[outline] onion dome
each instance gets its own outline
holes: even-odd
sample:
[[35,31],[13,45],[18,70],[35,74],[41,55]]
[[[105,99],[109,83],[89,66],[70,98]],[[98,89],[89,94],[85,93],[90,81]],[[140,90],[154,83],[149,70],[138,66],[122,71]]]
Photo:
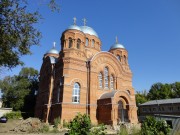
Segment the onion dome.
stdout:
[[116,43],[111,46],[110,50],[115,49],[125,49],[125,48],[122,44],[118,43],[118,40],[116,36]]
[[59,53],[56,49],[52,48],[53,49],[50,49],[47,53],[55,54],[59,54]]
[[122,44],[116,43],[115,44],[111,46],[110,50],[113,49],[117,49],[121,48],[125,49],[125,48]]
[[71,25],[66,29],[69,30],[70,29],[77,30],[81,31],[81,28],[79,26],[75,25]]
[[73,29],[74,30],[78,30],[84,33],[85,34],[93,35],[97,37],[98,37],[98,35],[93,28],[86,26],[86,22],[87,22],[85,18],[83,19],[84,23],[84,26],[77,26],[76,24],[76,20],[77,20],[75,16],[73,19],[74,20],[74,24],[69,26],[67,29],[68,30]]
[[55,46],[56,42],[53,42],[53,48],[46,52],[48,53],[45,54],[59,54],[59,51],[55,49]]
[[69,26],[67,29],[68,31],[70,29],[77,30],[81,31],[81,28],[80,27],[76,25],[76,20],[77,20],[75,16],[73,19],[74,20],[74,24]]
[[82,26],[80,27],[82,32],[86,34],[93,35],[97,37],[98,37],[98,35],[93,29],[93,28],[86,26]]

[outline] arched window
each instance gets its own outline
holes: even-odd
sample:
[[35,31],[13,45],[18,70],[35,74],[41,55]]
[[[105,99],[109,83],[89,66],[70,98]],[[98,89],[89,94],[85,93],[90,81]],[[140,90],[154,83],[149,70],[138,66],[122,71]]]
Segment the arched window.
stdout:
[[71,36],[69,39],[69,48],[73,47],[72,46],[72,42],[73,43]]
[[105,67],[104,72],[104,87],[107,88],[108,88],[108,81],[109,83],[108,74],[108,67]]
[[100,72],[98,77],[99,79],[99,88],[102,88],[102,73]]
[[77,49],[80,49],[81,40],[79,38],[77,41]]
[[127,59],[125,55],[124,56],[124,63],[126,64],[127,63]]
[[117,55],[117,58],[120,62],[121,60],[121,59],[120,55]]
[[88,46],[89,42],[88,38],[86,38],[86,46]]
[[127,91],[130,95],[130,90],[128,90]]
[[112,74],[110,77],[110,88],[113,89],[114,89],[114,78]]
[[72,101],[74,103],[79,103],[80,99],[80,87],[79,83],[75,83],[73,88]]
[[95,41],[96,40],[92,39],[92,44],[91,42],[92,47],[94,47]]

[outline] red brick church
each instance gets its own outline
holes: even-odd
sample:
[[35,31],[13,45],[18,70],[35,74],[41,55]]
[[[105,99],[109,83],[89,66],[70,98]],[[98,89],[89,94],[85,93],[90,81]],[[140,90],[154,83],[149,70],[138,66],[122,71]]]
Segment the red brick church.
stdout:
[[40,82],[35,111],[35,116],[47,122],[53,122],[54,118],[60,117],[61,121],[71,121],[77,113],[88,114],[94,124],[102,123],[115,125],[121,122],[137,123],[137,110],[134,90],[132,86],[132,74],[128,62],[128,53],[124,46],[116,41],[113,45],[109,45],[109,51],[101,51],[102,43],[96,32],[90,27],[86,25],[86,21],[84,19],[84,26],[80,26],[76,25],[76,18],[74,18],[74,24],[68,27],[61,35],[61,51],[55,50],[55,46],[44,55],[39,78]]

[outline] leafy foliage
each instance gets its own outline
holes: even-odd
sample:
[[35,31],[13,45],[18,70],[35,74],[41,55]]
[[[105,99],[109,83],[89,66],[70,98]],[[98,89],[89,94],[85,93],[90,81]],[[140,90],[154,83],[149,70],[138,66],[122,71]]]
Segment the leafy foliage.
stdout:
[[147,92],[145,91],[141,91],[143,92],[137,92],[135,97],[136,99],[136,105],[144,103],[148,101],[147,96]]
[[149,100],[154,100],[165,99],[176,98],[180,98],[180,82],[176,82],[171,84],[164,83],[166,84],[160,83],[156,83],[152,85],[148,93],[146,93],[146,91],[141,92],[137,92],[136,97],[136,103],[138,106],[139,102],[141,104],[148,101]]
[[38,23],[40,16],[38,12],[36,11],[31,13],[27,11],[27,2],[24,0],[2,0],[0,4],[1,17],[0,26],[0,34],[1,32],[0,41],[0,66],[9,67],[9,68],[16,67],[14,66],[21,64],[22,66],[23,62],[19,59],[20,56],[28,54],[31,54],[30,47],[33,45],[38,45],[41,35],[39,31],[34,27],[34,24]]
[[29,83],[26,79],[22,78],[17,77],[19,76],[14,76],[12,77],[8,76],[4,78],[5,79],[0,82],[0,87],[2,91],[3,95],[2,94],[3,106],[5,107],[9,107],[14,109],[12,110],[17,110],[15,111],[22,109],[22,108],[24,105],[24,98],[29,92],[29,88],[30,84]]
[[[0,40],[0,67],[5,67],[12,68],[18,65],[23,65],[23,63],[20,59],[21,56],[31,54],[30,47],[34,45],[39,45],[41,34],[40,32],[35,26],[39,21],[42,18],[38,11],[30,12],[28,9],[28,0],[1,0],[0,3],[0,35],[1,33]],[[59,11],[59,6],[56,2],[56,0],[48,0],[48,4],[47,4],[51,10],[52,11]]]
[[90,116],[85,115],[87,114],[81,115],[83,114],[78,113],[73,120],[69,123],[68,127],[70,130],[68,132],[69,135],[88,135],[88,134],[90,131],[91,125],[91,121],[89,117]]
[[176,98],[180,98],[180,82],[176,82],[172,84],[171,85],[173,92],[173,97]]
[[58,11],[59,13],[60,9],[60,8],[56,1],[57,0],[50,0],[48,5],[51,10],[51,11],[55,12],[53,11]]
[[11,76],[13,77],[8,76],[4,78],[4,79],[0,81],[0,89],[2,90],[3,96],[2,94],[3,106],[5,107],[9,107],[14,108],[12,109],[16,111],[18,110],[30,112],[34,112],[35,100],[35,96],[34,94],[37,89],[38,91],[38,71],[32,68],[22,68],[22,69],[17,77],[17,75]]
[[141,134],[144,135],[159,135],[161,134],[168,135],[170,131],[170,127],[169,126],[166,122],[161,120],[157,121],[154,117],[150,116],[146,117],[146,120],[142,123]]
[[152,100],[163,99],[167,99],[172,97],[172,93],[171,86],[172,85],[168,84],[157,83],[152,85],[150,90],[148,94],[148,99]]
[[7,114],[3,115],[9,119],[17,119],[22,118],[21,112],[20,111],[14,112],[16,111],[11,111],[13,112],[5,113]]

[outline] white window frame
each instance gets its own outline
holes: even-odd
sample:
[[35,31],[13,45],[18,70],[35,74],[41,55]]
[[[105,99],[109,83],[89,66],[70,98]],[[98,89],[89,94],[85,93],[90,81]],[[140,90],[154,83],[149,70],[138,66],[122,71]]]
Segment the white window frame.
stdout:
[[79,103],[80,101],[80,87],[79,83],[75,82],[77,83],[74,83],[72,97],[72,102],[75,103]]

